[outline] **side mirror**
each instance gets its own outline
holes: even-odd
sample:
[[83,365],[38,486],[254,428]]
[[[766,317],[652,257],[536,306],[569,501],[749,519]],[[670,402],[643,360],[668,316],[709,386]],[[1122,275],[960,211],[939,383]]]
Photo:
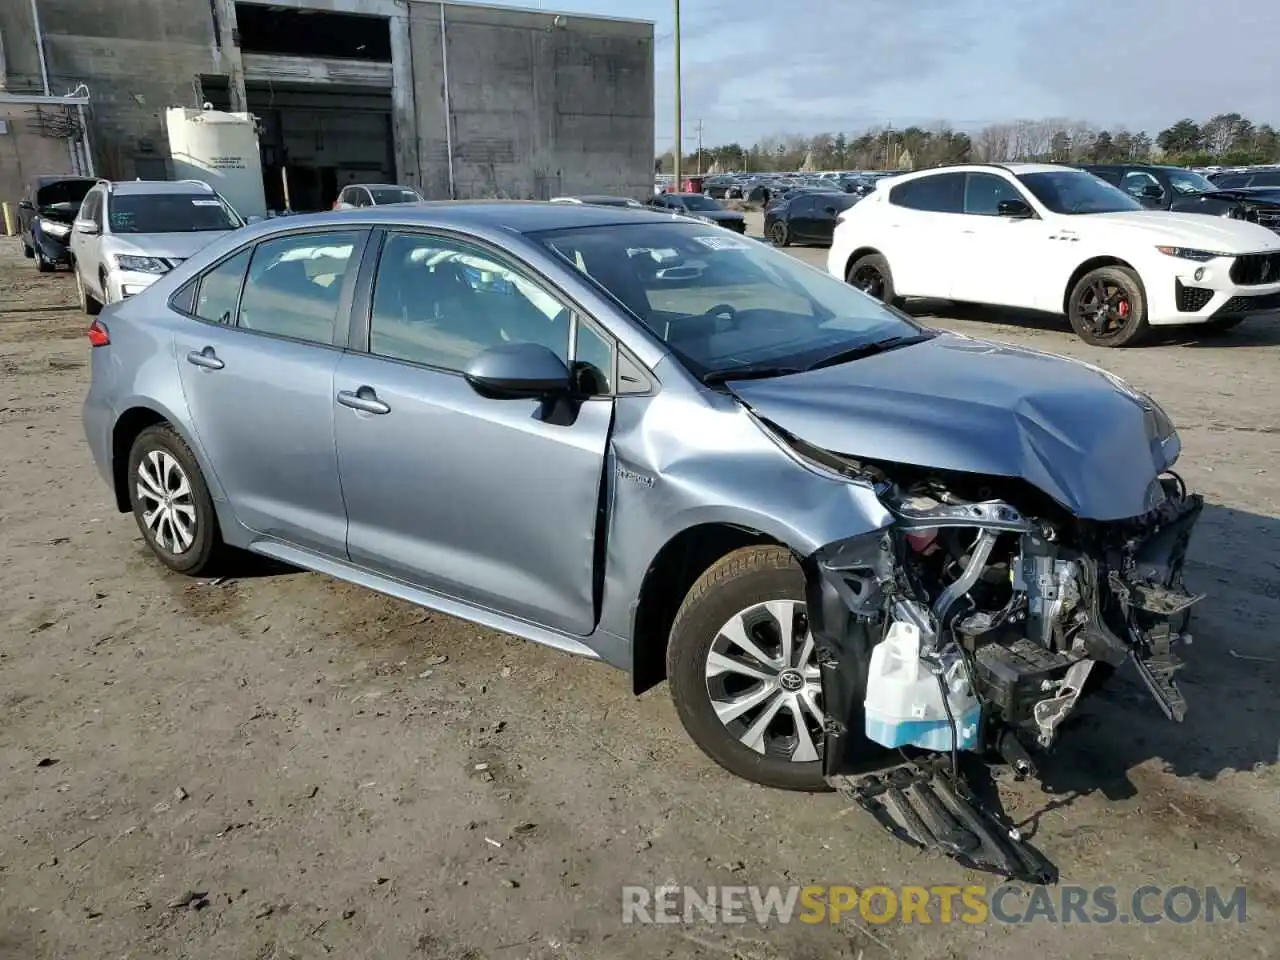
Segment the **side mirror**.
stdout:
[[1005,200],[998,203],[997,210],[999,215],[1003,217],[1014,218],[1029,218],[1033,216],[1033,209],[1024,201],[1019,199],[1017,200]]
[[34,206],[32,202],[24,199],[19,202],[19,209],[29,211],[34,210]]
[[1160,200],[1163,196],[1163,192],[1162,188],[1155,184],[1146,184],[1140,191],[1141,198],[1151,200]]
[[471,360],[464,374],[466,380],[478,394],[494,399],[541,399],[570,392],[571,382],[570,373],[564,361],[544,345],[527,342],[502,343],[485,350]]
[[101,233],[101,228],[95,221],[89,220],[76,220],[74,226],[76,232],[89,235],[96,235]]

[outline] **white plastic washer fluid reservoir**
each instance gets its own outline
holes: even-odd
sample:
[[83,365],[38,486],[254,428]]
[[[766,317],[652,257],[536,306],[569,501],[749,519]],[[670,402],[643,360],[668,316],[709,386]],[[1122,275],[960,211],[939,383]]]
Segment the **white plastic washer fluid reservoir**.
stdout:
[[[918,628],[910,622],[894,621],[884,639],[872,651],[865,702],[865,732],[868,738],[887,747],[914,746],[935,751],[950,751],[953,744],[953,731],[944,708],[940,686],[930,665],[920,659],[921,638]],[[942,661],[950,709],[955,722],[955,747],[970,750],[978,747],[981,708],[964,675],[960,654],[956,651]]]

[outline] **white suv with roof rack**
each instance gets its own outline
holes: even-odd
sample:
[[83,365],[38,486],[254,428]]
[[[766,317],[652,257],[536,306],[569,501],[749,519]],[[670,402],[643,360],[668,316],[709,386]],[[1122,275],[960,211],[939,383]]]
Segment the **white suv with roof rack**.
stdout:
[[872,194],[842,214],[829,252],[828,271],[886,301],[911,296],[1066,314],[1076,334],[1090,344],[1112,347],[1136,344],[1152,326],[1199,324],[1206,330],[1226,330],[1252,315],[1280,311],[1280,236],[1257,224],[1224,217],[1149,210],[1117,188],[1082,170],[1051,164],[966,164],[917,172],[883,180]]
[[213,187],[202,181],[103,181],[87,192],[73,226],[70,249],[82,310],[93,316],[102,306],[135,295],[219,236],[245,225],[245,221]]

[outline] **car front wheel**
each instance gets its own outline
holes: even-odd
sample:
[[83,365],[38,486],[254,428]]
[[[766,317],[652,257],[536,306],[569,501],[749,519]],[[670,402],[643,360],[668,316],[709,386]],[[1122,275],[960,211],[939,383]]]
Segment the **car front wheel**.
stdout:
[[87,315],[94,316],[100,313],[101,309],[101,304],[90,295],[84,285],[83,280],[78,269],[75,269],[75,276],[78,298],[81,311]]
[[129,457],[127,478],[130,500],[137,524],[146,542],[158,559],[172,570],[194,576],[207,572],[220,557],[222,542],[211,497],[196,460],[186,443],[168,424],[160,424],[143,430],[133,444]]
[[695,743],[711,758],[731,773],[759,784],[784,789],[814,791],[828,789],[822,773],[824,715],[821,683],[814,641],[806,615],[804,575],[791,553],[782,547],[763,546],[740,549],[722,558],[702,575],[688,593],[673,624],[667,655],[667,670],[672,696],[681,722]]
[[1068,318],[1073,329],[1080,338],[1091,345],[1106,347],[1124,347],[1138,344],[1149,332],[1143,288],[1136,273],[1127,267],[1105,266],[1087,273],[1077,282],[1068,299]]

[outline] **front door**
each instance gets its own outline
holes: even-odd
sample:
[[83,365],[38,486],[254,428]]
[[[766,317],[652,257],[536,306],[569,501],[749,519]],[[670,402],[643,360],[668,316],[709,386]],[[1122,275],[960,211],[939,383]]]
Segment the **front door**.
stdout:
[[463,241],[424,234],[389,234],[383,243],[371,298],[368,351],[344,354],[335,376],[336,437],[349,525],[347,547],[351,561],[413,584],[548,627],[585,637],[595,627],[594,550],[603,470],[613,404],[606,396],[582,401],[566,416],[535,400],[490,399],[477,394],[460,373],[471,358],[487,347],[516,340],[543,343],[569,362],[572,313],[511,261]]
[[1047,294],[1061,296],[1061,290],[1049,290],[1045,277],[1053,275],[1048,262],[1062,255],[1061,243],[1049,238],[1055,232],[1039,217],[1018,218],[1000,215],[999,204],[1006,201],[1021,201],[1030,207],[1030,202],[1013,182],[997,174],[970,171],[966,176],[964,203],[956,245],[952,253],[954,261],[951,299],[963,302],[985,303],[1024,309],[1041,309]]
[[175,336],[175,350],[183,389],[198,439],[238,519],[253,532],[337,557],[345,555],[346,524],[334,440],[333,376],[342,352],[334,341],[339,312],[363,248],[366,232],[348,230],[296,234],[268,240],[225,260],[202,277],[191,309],[196,318]]

